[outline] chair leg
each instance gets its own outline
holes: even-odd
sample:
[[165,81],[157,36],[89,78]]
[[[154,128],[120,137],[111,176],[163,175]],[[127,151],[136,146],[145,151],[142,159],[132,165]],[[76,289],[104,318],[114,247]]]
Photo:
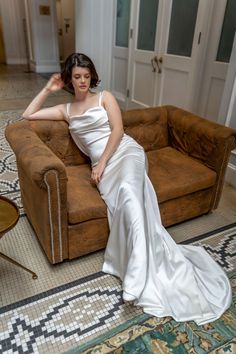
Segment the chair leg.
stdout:
[[34,280],[38,278],[37,274],[32,271],[29,269],[25,267],[13,259],[0,252],[0,257],[20,267],[26,271],[32,274],[32,277]]

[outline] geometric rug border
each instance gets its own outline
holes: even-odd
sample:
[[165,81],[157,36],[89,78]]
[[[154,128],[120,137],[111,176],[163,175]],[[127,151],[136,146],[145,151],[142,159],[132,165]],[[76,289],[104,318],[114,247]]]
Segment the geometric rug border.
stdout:
[[[95,346],[105,342],[105,341],[109,339],[132,326],[139,324],[147,320],[152,318],[153,316],[146,314],[141,314],[132,319],[129,320],[122,324],[121,324],[105,333],[100,335],[97,337],[90,340],[86,343],[83,344],[78,347],[74,347],[62,353],[64,354],[81,354],[90,349],[92,349],[93,350]],[[230,278],[236,275],[236,268],[232,271],[228,272],[228,274],[229,278]],[[121,351],[123,352],[119,351],[119,347],[117,347],[115,352],[120,353],[125,353],[127,352]],[[211,353],[208,351],[203,351],[203,352],[207,353]],[[234,337],[230,340],[232,340],[236,339],[236,337]],[[114,353],[114,351],[112,351],[108,353]],[[89,352],[87,353],[93,353],[93,351]],[[128,351],[127,353],[131,353],[131,351]],[[182,351],[178,352],[182,354]],[[233,352],[228,352],[233,354]],[[224,344],[228,344],[226,343],[221,343]],[[213,353],[218,353],[218,351],[216,352]],[[137,353],[136,351],[133,353]],[[98,353],[100,353],[99,350]]]
[[107,275],[101,271],[100,271],[84,277],[73,281],[48,290],[43,292],[24,299],[11,304],[9,304],[0,308],[0,315],[1,315],[8,311],[13,310],[17,308],[31,303],[56,294],[64,290],[67,290],[74,287],[79,285],[101,277]]
[[214,235],[214,234],[222,232],[234,227],[236,227],[236,223],[233,223],[226,225],[217,229],[210,231],[195,237],[188,240],[183,241],[177,244],[187,244],[202,240],[203,239],[210,236]]
[[104,333],[93,339],[92,339],[86,343],[82,344],[80,347],[69,349],[68,351],[61,353],[64,354],[79,354],[88,349],[91,345],[94,346],[101,343],[101,342],[106,340],[131,326],[135,325],[148,319],[152,317],[153,316],[144,313],[137,316],[129,320],[122,324],[121,324],[105,333]]

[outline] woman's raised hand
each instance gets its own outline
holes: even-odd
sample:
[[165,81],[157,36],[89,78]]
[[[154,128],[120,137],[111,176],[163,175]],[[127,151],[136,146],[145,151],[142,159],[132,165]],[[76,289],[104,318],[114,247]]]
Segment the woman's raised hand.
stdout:
[[47,108],[42,109],[42,106],[50,93],[55,92],[63,88],[64,84],[61,78],[61,73],[54,73],[51,77],[45,86],[41,90],[34,98],[28,106],[22,116],[25,119],[31,120],[34,119],[41,119],[60,120],[64,120],[63,105],[58,105],[53,107]]
[[64,83],[61,78],[61,74],[60,73],[56,73],[52,75],[47,84],[45,88],[51,92],[54,92],[59,90],[63,88],[64,84]]

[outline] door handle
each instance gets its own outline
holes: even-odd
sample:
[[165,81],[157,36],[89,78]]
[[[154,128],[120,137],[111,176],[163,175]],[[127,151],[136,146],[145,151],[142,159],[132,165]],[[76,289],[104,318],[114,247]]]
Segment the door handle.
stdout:
[[152,71],[155,72],[156,72],[156,68],[154,64],[155,58],[153,58],[151,59],[152,69],[153,67]]
[[158,73],[161,73],[162,72],[161,68],[159,64],[162,64],[163,60],[163,58],[162,57],[158,58],[156,55],[154,58],[154,60],[158,68]]

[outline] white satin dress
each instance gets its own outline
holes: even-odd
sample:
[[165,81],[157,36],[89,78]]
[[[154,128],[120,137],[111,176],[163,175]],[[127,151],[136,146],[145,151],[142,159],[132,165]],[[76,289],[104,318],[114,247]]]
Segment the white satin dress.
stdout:
[[[203,248],[189,245],[177,245],[162,225],[156,195],[146,171],[146,160],[143,148],[132,138],[124,134],[119,146],[107,163],[101,180],[98,186],[99,191],[107,206],[110,233],[104,257],[103,271],[118,277],[122,280],[123,300],[133,300],[135,305],[143,307],[144,312],[158,317],[171,316],[177,321],[184,321],[193,320],[200,325],[216,320],[230,306],[232,298],[231,287],[227,276],[217,263],[211,258]],[[70,103],[67,107],[70,133],[77,146],[90,157],[92,166],[97,163],[106,146],[111,131],[107,113],[101,103],[102,94],[100,94],[98,106],[89,109],[81,115],[70,115]]]

